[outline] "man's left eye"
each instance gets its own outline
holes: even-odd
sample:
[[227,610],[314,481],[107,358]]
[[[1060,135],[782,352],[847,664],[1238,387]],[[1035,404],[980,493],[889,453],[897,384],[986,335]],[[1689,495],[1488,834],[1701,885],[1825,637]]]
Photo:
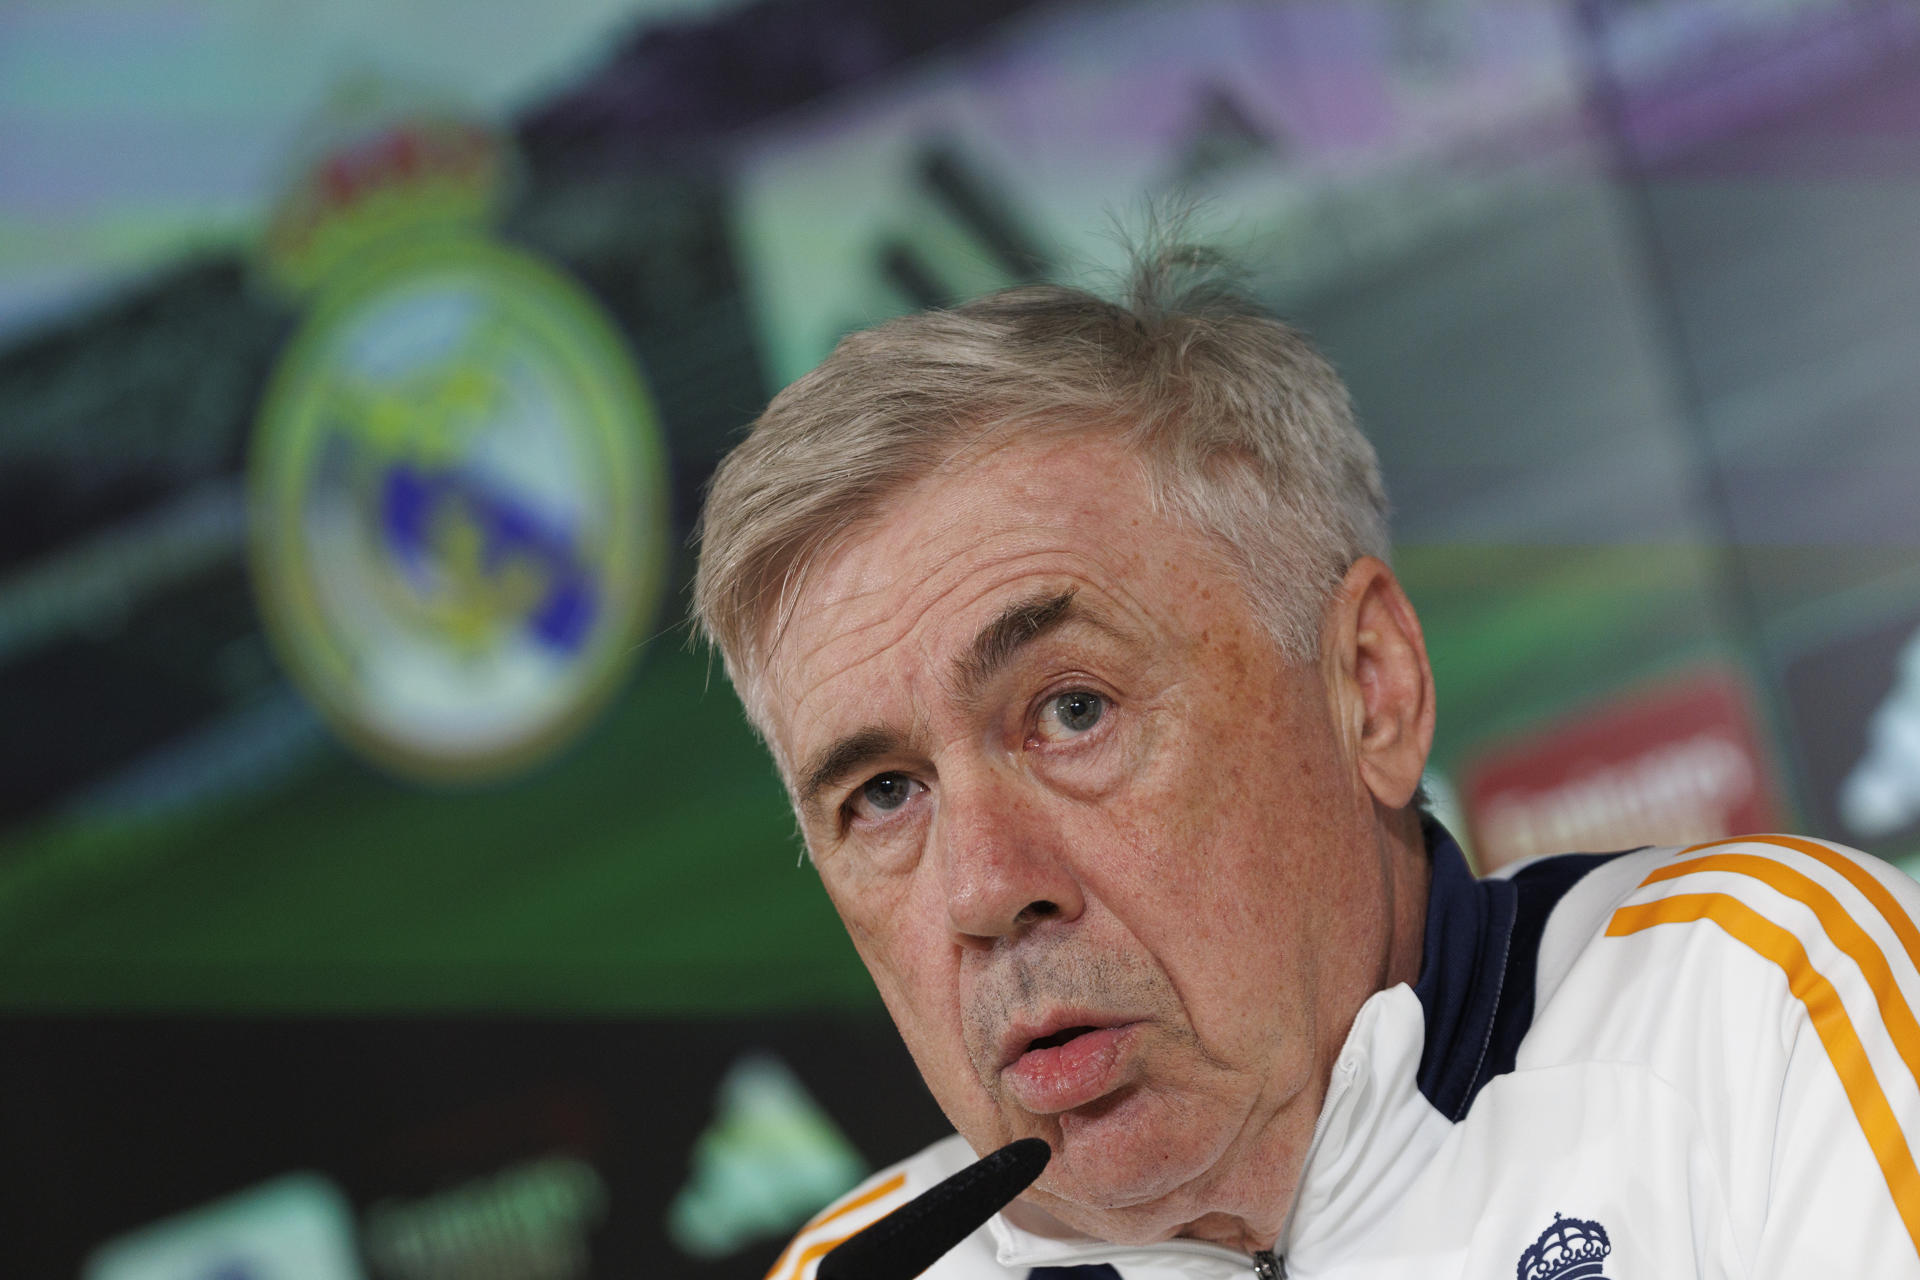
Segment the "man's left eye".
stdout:
[[1069,736],[1084,733],[1094,727],[1104,715],[1107,708],[1107,701],[1102,695],[1089,691],[1077,690],[1057,695],[1043,704],[1039,728],[1042,736]]

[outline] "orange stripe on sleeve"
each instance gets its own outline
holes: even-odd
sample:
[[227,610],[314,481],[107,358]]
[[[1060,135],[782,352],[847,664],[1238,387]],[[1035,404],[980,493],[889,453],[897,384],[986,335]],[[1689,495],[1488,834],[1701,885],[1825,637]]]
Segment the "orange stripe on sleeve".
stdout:
[[1684,851],[1689,854],[1720,846],[1744,843],[1765,843],[1799,852],[1817,860],[1846,879],[1871,902],[1895,933],[1913,964],[1920,970],[1920,929],[1882,883],[1854,861],[1817,842],[1792,836],[1768,834],[1715,841],[1695,846]]
[[810,1245],[799,1254],[788,1276],[788,1280],[797,1280],[805,1271],[808,1265],[825,1254],[858,1232],[852,1230],[842,1235]]
[[[802,1236],[842,1217],[896,1192],[905,1185],[905,1173],[898,1173],[864,1192],[833,1207],[812,1220],[798,1232],[767,1273],[766,1280],[773,1280],[787,1264]],[[802,1253],[791,1275],[796,1277],[814,1257],[820,1256],[852,1234],[847,1233],[816,1248],[812,1247]]]
[[1920,1256],[1920,1175],[1908,1145],[1836,990],[1814,967],[1798,939],[1731,896],[1715,893],[1677,895],[1648,903],[1624,906],[1615,911],[1606,930],[1607,936],[1625,936],[1663,924],[1709,920],[1745,946],[1779,966],[1787,976],[1791,992],[1802,1002],[1833,1066],[1915,1248]]
[[1833,895],[1810,878],[1776,860],[1759,854],[1716,854],[1662,866],[1647,876],[1644,885],[1701,872],[1721,871],[1745,875],[1758,880],[1810,908],[1833,943],[1856,964],[1872,990],[1885,1027],[1910,1075],[1920,1083],[1920,1027],[1878,944],[1873,941]]

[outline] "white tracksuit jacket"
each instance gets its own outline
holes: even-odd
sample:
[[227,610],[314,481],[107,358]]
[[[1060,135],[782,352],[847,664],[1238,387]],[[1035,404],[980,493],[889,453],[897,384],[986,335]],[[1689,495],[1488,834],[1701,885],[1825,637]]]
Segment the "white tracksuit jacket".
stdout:
[[[1361,1008],[1338,1058],[1286,1234],[1274,1252],[1289,1279],[1670,1280],[1680,1277],[1920,1277],[1920,1022],[1920,885],[1883,863],[1824,843],[1784,836],[1752,837],[1708,846],[1541,859],[1504,876],[1474,881],[1457,847],[1436,825],[1428,831],[1434,863],[1421,979],[1375,993]],[[941,1280],[1244,1280],[1257,1272],[1248,1255],[1188,1240],[1127,1249],[1068,1234],[1038,1234],[996,1216],[926,1274]],[[802,1230],[768,1280],[808,1280],[825,1250],[976,1158],[956,1135],[870,1180]]]

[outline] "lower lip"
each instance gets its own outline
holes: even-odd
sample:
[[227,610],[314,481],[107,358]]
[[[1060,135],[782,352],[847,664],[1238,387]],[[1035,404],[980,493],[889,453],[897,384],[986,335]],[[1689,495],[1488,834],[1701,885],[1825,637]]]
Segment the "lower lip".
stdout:
[[1094,1101],[1120,1085],[1123,1050],[1132,1028],[1130,1024],[1087,1032],[1061,1045],[1026,1052],[1002,1070],[1002,1079],[1018,1103],[1031,1114],[1042,1115],[1067,1111]]

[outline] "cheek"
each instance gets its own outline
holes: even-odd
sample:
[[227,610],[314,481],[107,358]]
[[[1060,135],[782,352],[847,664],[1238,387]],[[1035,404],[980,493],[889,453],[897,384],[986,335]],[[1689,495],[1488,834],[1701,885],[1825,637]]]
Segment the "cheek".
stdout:
[[864,902],[858,914],[837,902],[848,933],[900,1031],[918,1059],[942,1039],[957,1039],[955,952],[939,921],[905,892],[897,890],[880,902]]
[[948,952],[931,945],[913,954],[911,938],[898,937],[884,953],[861,950],[886,1007],[928,1090],[955,1128],[992,1146],[1007,1137],[996,1126],[996,1110],[969,1051],[958,993],[960,977]]
[[1284,704],[1257,699],[1207,708],[1167,734],[1125,807],[1121,840],[1132,847],[1124,892],[1135,900],[1130,923],[1143,945],[1161,959],[1203,1037],[1243,1043],[1269,1035],[1286,1008],[1310,999],[1312,950],[1343,887],[1327,882],[1322,853],[1343,840],[1324,791],[1337,778],[1326,740],[1327,727],[1310,716],[1285,714]]

